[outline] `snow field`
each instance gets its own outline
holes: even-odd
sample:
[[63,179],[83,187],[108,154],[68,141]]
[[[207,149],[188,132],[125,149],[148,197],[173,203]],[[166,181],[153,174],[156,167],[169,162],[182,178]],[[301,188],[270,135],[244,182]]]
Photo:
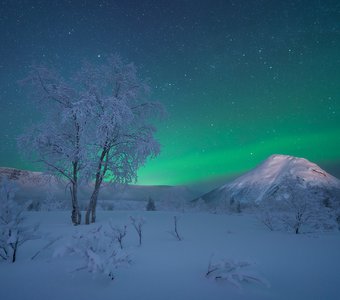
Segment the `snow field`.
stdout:
[[[28,222],[40,222],[41,239],[28,242],[18,249],[18,261],[14,264],[4,262],[0,264],[0,299],[13,300],[35,299],[64,300],[75,298],[84,300],[91,299],[159,299],[180,300],[195,299],[199,300],[212,299],[292,299],[337,299],[340,291],[340,237],[339,232],[297,235],[285,232],[270,232],[252,215],[234,215],[197,213],[122,211],[99,211],[97,224],[76,226],[71,226],[69,212],[27,212]],[[130,254],[133,261],[131,265],[117,270],[115,280],[111,281],[107,276],[100,274],[91,274],[85,270],[72,272],[83,263],[75,256],[52,257],[55,250],[68,242],[73,234],[80,231],[84,233],[111,220],[114,225],[128,225],[128,233],[123,243],[126,251]],[[215,263],[224,258],[254,263],[252,270],[270,283],[270,287],[254,283],[242,283],[241,290],[230,283],[205,277],[210,259]],[[142,247],[138,246],[138,236],[130,223],[129,216],[142,216],[146,221],[143,230]],[[178,241],[168,232],[174,229],[173,215],[179,216],[178,229],[184,241]],[[51,239],[61,236],[59,240],[33,260],[29,259]]]

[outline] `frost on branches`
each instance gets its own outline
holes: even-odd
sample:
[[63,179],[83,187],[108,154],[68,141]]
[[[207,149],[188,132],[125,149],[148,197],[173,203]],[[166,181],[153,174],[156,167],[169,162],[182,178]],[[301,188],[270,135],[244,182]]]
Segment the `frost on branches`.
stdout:
[[28,225],[24,223],[25,219],[23,215],[24,207],[17,204],[14,200],[14,196],[16,189],[15,184],[7,179],[7,177],[3,177],[1,181],[0,196],[0,260],[5,260],[13,262],[16,262],[18,250],[26,241],[38,238],[36,233],[38,226],[36,225]]
[[81,258],[82,264],[74,271],[86,270],[93,274],[103,274],[107,276],[112,280],[114,280],[116,275],[116,270],[121,267],[129,265],[131,262],[129,255],[124,252],[117,244],[116,233],[112,225],[102,225],[91,230],[85,233],[78,233],[73,236],[71,242],[67,245],[57,249],[53,256],[57,257],[75,254],[77,258]]

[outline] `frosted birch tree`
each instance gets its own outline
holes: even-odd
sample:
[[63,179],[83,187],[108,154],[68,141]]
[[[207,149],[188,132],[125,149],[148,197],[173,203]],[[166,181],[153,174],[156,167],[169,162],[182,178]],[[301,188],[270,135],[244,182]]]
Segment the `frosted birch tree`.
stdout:
[[91,126],[88,130],[91,137],[88,149],[87,163],[89,174],[94,180],[94,187],[86,213],[85,223],[95,222],[97,201],[100,189],[104,180],[116,183],[129,183],[136,180],[138,168],[146,162],[147,158],[156,156],[159,151],[159,144],[154,137],[155,129],[151,123],[151,119],[162,114],[163,108],[159,103],[148,101],[149,86],[138,77],[134,64],[124,62],[119,56],[115,55],[109,57],[103,65],[96,66],[86,63],[78,74],[77,79],[87,96],[91,110]]
[[88,118],[87,101],[86,97],[64,81],[61,77],[47,68],[43,67],[33,67],[28,77],[22,82],[31,88],[33,101],[41,111],[43,116],[42,120],[27,130],[18,140],[19,146],[23,153],[44,165],[48,171],[67,180],[71,197],[72,209],[72,213],[71,218],[74,225],[81,224],[81,214],[78,202],[78,188],[80,177],[80,173],[84,167],[86,148],[86,140],[85,129]]
[[93,65],[85,62],[80,70],[73,78],[66,81],[47,68],[41,67],[34,67],[30,74],[23,82],[31,86],[33,91],[33,95],[43,114],[43,120],[29,130],[19,138],[19,144],[24,153],[29,154],[38,161],[44,164],[49,171],[66,179],[71,193],[72,209],[72,222],[77,226],[81,221],[81,215],[78,203],[78,188],[80,180],[88,180],[93,181],[94,186],[86,213],[85,223],[95,222],[97,201],[100,189],[104,180],[116,183],[129,183],[137,180],[137,169],[144,164],[148,158],[156,156],[159,152],[159,144],[154,137],[155,129],[151,121],[154,117],[163,115],[163,108],[159,103],[148,101],[149,86],[137,76],[137,72],[133,63],[125,63],[118,55],[112,55],[101,65]]

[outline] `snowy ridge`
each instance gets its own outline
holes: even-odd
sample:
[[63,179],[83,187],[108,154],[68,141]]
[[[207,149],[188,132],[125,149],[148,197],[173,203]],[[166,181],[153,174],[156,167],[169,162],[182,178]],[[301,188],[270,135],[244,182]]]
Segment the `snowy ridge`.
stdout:
[[[312,187],[322,191],[327,192],[333,195],[340,191],[340,180],[329,174],[325,171],[315,164],[305,159],[286,155],[276,155],[271,156],[257,167],[232,181],[200,197],[207,203],[219,202],[224,201],[227,205],[231,205],[236,202],[243,203],[258,203],[278,192],[282,186],[287,185],[288,180],[292,179],[301,178],[304,183],[304,187]],[[280,195],[275,196],[280,198]]]
[[40,172],[36,172],[12,168],[0,167],[0,178],[5,177],[6,177],[10,180],[13,180],[17,182],[17,184],[29,186],[28,185],[36,186],[34,185],[42,185],[52,183],[57,183],[58,179],[56,177]]

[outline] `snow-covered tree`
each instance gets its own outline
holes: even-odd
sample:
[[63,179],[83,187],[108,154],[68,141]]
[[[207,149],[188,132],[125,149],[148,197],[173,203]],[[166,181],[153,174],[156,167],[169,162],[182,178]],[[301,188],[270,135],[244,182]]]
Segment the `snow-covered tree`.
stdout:
[[85,130],[88,119],[87,98],[70,85],[66,83],[61,77],[45,67],[33,67],[28,77],[23,82],[31,87],[33,98],[35,102],[42,112],[43,118],[40,122],[26,131],[18,140],[19,146],[23,153],[43,164],[47,170],[67,180],[71,196],[72,210],[72,215],[71,217],[73,224],[77,225],[81,223],[81,215],[78,202],[78,189],[80,173],[84,167],[86,144],[86,137]]
[[150,197],[149,198],[146,206],[146,210],[149,211],[155,211],[156,209],[155,203],[153,199]]
[[148,85],[139,78],[135,67],[132,63],[126,64],[119,56],[115,55],[109,57],[104,65],[95,66],[88,63],[84,65],[76,77],[88,100],[91,111],[91,126],[88,130],[91,134],[87,164],[90,177],[94,179],[94,187],[86,213],[86,224],[96,221],[96,209],[99,192],[104,179],[116,183],[129,183],[137,179],[137,169],[146,162],[147,158],[156,156],[159,151],[159,144],[154,137],[155,129],[151,124],[150,119],[161,114],[163,109],[159,103],[147,101],[149,89]]
[[334,190],[327,193],[321,198],[323,199],[322,202],[324,206],[330,209],[333,213],[334,218],[336,222],[338,228],[340,231],[340,194],[339,190],[334,191]]
[[40,123],[29,130],[19,139],[19,144],[24,153],[30,154],[46,166],[49,171],[66,179],[70,190],[72,203],[72,222],[76,225],[81,223],[81,217],[77,194],[79,182],[83,179],[94,181],[94,187],[86,213],[86,225],[96,220],[96,209],[99,192],[104,179],[116,183],[127,183],[137,180],[137,169],[144,164],[148,158],[156,156],[159,151],[159,144],[154,137],[155,129],[150,122],[151,118],[162,113],[163,109],[161,105],[147,100],[149,88],[147,84],[138,78],[135,66],[131,63],[126,65],[120,57],[116,56],[110,56],[104,65],[93,65],[85,62],[78,73],[67,82],[50,70],[43,67],[35,67],[23,82],[32,86],[34,98],[41,109],[44,117]]
[[290,230],[297,234],[301,233],[301,229],[305,227],[309,230],[330,229],[334,228],[336,224],[335,219],[334,212],[331,208],[324,205],[325,194],[316,187],[306,183],[302,178],[292,176],[286,178],[284,182],[275,193],[280,196],[273,195],[268,199],[261,203],[260,208],[262,214],[259,219],[271,230],[278,229],[283,229]]
[[37,238],[36,231],[38,227],[37,225],[29,225],[25,224],[25,219],[23,215],[24,207],[18,204],[14,201],[14,197],[16,190],[16,186],[13,182],[8,180],[7,177],[3,177],[0,184],[0,255],[0,260],[7,260],[14,263],[16,260],[19,247],[27,241],[32,239]]
[[282,213],[280,219],[287,228],[292,230],[297,234],[301,232],[301,228],[304,226],[312,230],[326,229],[331,229],[335,227],[335,221],[333,211],[328,207],[323,204],[323,195],[317,193],[314,186],[308,185],[302,178],[299,177],[295,178],[291,178],[287,184],[288,189],[286,195],[286,196],[280,204]]

